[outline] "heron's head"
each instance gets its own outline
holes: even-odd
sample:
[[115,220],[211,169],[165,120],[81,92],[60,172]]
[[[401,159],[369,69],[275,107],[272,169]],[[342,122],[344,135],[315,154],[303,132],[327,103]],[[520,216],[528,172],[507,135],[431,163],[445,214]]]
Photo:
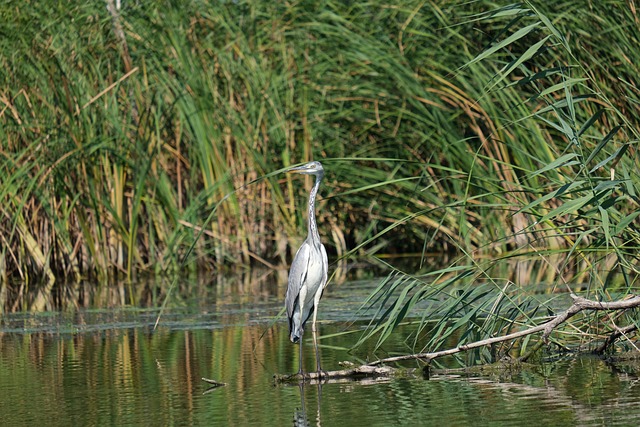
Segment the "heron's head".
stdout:
[[321,163],[317,161],[312,161],[301,166],[295,167],[290,169],[285,172],[290,173],[295,173],[309,175],[321,176],[325,173]]

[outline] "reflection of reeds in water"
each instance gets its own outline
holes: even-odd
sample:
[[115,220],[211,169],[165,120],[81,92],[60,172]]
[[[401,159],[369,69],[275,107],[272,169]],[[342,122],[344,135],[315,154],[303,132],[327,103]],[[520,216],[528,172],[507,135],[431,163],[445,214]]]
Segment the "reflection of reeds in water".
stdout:
[[[270,374],[288,369],[294,373],[298,365],[289,363],[291,353],[282,349],[290,347],[286,331],[261,338],[265,345],[260,345],[261,329],[229,327],[223,330],[159,331],[151,333],[144,328],[123,329],[69,335],[38,332],[0,335],[0,382],[5,392],[0,402],[0,412],[5,420],[21,416],[31,424],[66,425],[75,418],[86,424],[146,425],[152,417],[154,424],[201,424],[222,419],[229,425],[291,425],[293,416],[301,422],[310,420],[315,425],[344,421],[348,417],[359,417],[369,420],[368,411],[382,411],[399,420],[415,421],[416,411],[422,410],[437,423],[433,408],[471,420],[473,414],[486,413],[488,407],[497,405],[517,421],[517,407],[528,402],[530,411],[556,405],[579,412],[573,416],[586,420],[605,405],[605,414],[610,417],[615,407],[626,415],[637,396],[635,388],[637,364],[612,366],[609,362],[592,357],[553,364],[539,364],[536,369],[511,371],[488,369],[481,377],[471,374],[435,375],[428,381],[403,378],[375,386],[350,383],[326,385],[322,391],[307,384],[302,396],[297,388],[273,387]],[[202,376],[220,379],[228,385],[204,396],[207,385],[199,381]],[[346,346],[349,342],[349,336],[332,338],[337,346]],[[324,399],[324,407],[318,398],[321,392]]]
[[[174,285],[167,307],[199,306],[204,308],[215,305],[247,305],[264,303],[283,302],[286,288],[288,269],[250,268],[231,271],[217,271],[194,273],[175,279],[171,277],[141,277],[132,285],[125,280],[115,281],[111,283],[99,283],[87,281],[58,282],[54,292],[45,293],[39,288],[29,289],[24,285],[18,288],[18,294],[8,292],[6,286],[0,289],[0,306],[8,307],[6,311],[13,312],[29,309],[32,299],[41,298],[44,305],[53,310],[122,308],[132,306],[142,308],[159,308],[172,285]],[[332,279],[331,286],[339,286],[349,278],[373,278],[372,271],[365,269],[340,269],[342,263],[335,266],[336,273]]]
[[[263,328],[233,326],[212,330],[195,328],[189,331],[171,331],[163,328],[153,333],[145,326],[129,329],[118,329],[119,316],[113,319],[113,329],[77,333],[70,335],[47,332],[35,332],[17,335],[13,333],[0,335],[0,354],[4,368],[0,374],[4,390],[16,390],[0,404],[4,413],[12,402],[31,402],[35,407],[46,408],[45,416],[68,420],[66,411],[83,416],[85,421],[91,423],[105,417],[122,420],[134,413],[139,419],[132,424],[146,424],[150,412],[154,417],[154,423],[167,424],[169,419],[190,420],[207,385],[201,382],[200,377],[213,377],[224,381],[232,392],[210,393],[218,407],[224,407],[230,424],[247,425],[263,416],[266,420],[273,415],[271,399],[250,402],[251,412],[246,397],[253,396],[256,389],[272,389],[271,376],[285,367],[295,369],[290,360],[293,354],[287,335],[274,328],[263,334]],[[41,318],[37,323],[38,327],[55,331],[56,324],[44,325],[46,318]],[[65,331],[74,329],[74,325],[59,325]],[[52,396],[58,396],[55,406],[47,401]],[[100,326],[108,326],[109,318],[102,318]]]
[[[132,306],[142,308],[158,308],[162,303],[171,286],[175,284],[168,307],[198,306],[202,308],[217,305],[249,305],[284,300],[284,292],[286,288],[287,269],[274,270],[263,268],[242,269],[234,273],[222,272],[189,276],[177,279],[159,277],[155,278],[151,277],[141,278],[132,286],[124,280],[109,284],[105,283],[79,282],[58,283],[55,292],[45,294],[39,289],[31,290],[48,307],[55,310],[67,310],[75,308],[93,309],[122,308]],[[25,287],[25,295],[11,295],[6,292],[2,294],[5,306],[11,307],[11,311],[18,311],[29,308],[29,301],[33,298]]]

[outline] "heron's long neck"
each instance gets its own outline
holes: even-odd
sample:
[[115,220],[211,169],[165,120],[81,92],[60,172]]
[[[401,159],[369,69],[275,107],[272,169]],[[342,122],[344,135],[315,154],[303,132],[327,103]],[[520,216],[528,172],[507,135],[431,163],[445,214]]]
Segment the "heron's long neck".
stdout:
[[317,175],[315,181],[315,182],[310,194],[308,206],[308,232],[310,236],[314,242],[320,243],[319,234],[317,228],[315,212],[315,202],[316,198],[323,176],[324,175]]

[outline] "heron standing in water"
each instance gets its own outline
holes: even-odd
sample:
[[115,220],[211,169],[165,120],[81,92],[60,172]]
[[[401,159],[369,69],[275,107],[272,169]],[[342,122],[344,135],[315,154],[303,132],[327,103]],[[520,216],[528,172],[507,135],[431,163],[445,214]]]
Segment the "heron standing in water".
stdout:
[[315,199],[324,174],[323,168],[320,162],[315,161],[291,169],[286,172],[315,176],[315,182],[310,194],[308,204],[308,236],[296,253],[289,273],[285,304],[289,321],[290,333],[290,340],[294,343],[299,342],[299,375],[304,375],[302,367],[302,338],[306,322],[313,314],[312,325],[313,338],[316,356],[316,364],[318,375],[322,373],[316,334],[316,318],[318,305],[327,281],[328,273],[328,263],[326,251],[319,238],[315,216]]

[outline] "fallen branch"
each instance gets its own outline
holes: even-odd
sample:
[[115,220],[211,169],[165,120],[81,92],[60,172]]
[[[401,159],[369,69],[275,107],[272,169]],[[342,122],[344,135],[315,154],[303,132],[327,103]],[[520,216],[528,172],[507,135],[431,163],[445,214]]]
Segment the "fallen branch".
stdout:
[[519,338],[539,332],[543,331],[542,338],[546,342],[550,334],[555,328],[576,314],[584,310],[622,310],[640,306],[640,296],[632,297],[619,301],[607,302],[593,301],[571,294],[574,303],[565,311],[559,314],[547,322],[543,324],[521,331],[498,337],[490,338],[459,346],[455,348],[429,353],[422,353],[386,358],[375,361],[368,364],[370,366],[374,366],[386,363],[408,360],[420,359],[429,361],[439,357],[450,355],[469,350],[475,348]]

